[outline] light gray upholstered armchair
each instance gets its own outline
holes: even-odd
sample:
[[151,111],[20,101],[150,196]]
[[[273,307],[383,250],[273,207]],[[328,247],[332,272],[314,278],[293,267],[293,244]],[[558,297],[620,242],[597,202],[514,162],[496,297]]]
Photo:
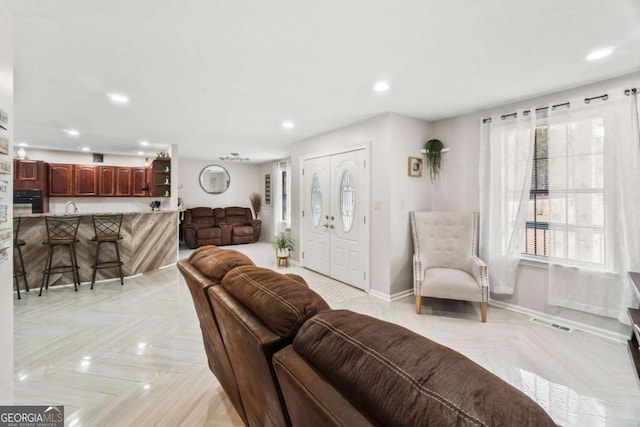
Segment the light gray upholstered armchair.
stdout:
[[421,314],[422,296],[480,302],[482,322],[486,322],[487,304],[489,297],[489,287],[487,267],[478,257],[479,233],[478,212],[410,212],[410,222],[412,231],[414,250],[413,260],[414,288],[416,299],[416,313]]

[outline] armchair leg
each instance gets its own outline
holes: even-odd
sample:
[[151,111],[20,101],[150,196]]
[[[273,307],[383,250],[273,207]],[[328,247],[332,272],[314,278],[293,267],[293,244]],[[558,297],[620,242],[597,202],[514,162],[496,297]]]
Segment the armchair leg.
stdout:
[[486,323],[487,311],[487,302],[481,302],[480,305],[481,310],[481,314],[482,322],[485,323]]
[[422,296],[416,296],[416,314],[421,314]]

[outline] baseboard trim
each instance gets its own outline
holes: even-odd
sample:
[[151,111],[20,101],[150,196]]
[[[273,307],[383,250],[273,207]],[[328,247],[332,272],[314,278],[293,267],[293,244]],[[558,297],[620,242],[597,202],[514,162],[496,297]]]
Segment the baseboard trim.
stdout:
[[392,302],[403,298],[407,296],[413,295],[414,292],[413,289],[408,289],[391,295],[378,291],[369,289],[369,293],[370,295],[377,298],[387,302]]
[[570,327],[570,328],[611,340],[625,344],[626,344],[629,337],[619,333],[588,325],[583,323],[570,320],[534,310],[519,306],[494,300],[490,300],[489,305],[515,312],[521,314],[533,317],[553,323]]

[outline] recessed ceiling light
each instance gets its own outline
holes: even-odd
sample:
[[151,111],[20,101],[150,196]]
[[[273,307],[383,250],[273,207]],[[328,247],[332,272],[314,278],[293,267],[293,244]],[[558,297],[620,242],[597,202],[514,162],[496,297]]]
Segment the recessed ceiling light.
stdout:
[[295,127],[295,124],[293,122],[289,121],[285,121],[283,122],[282,123],[282,127],[286,129],[291,129]]
[[137,154],[140,155],[144,155],[144,152],[142,151],[138,151]]
[[82,147],[81,150],[85,152],[91,151],[90,150],[90,148],[88,147]]
[[613,48],[605,48],[593,52],[589,54],[586,58],[588,60],[594,60],[601,59],[605,57],[610,55],[613,51]]
[[127,95],[116,93],[108,93],[107,95],[111,101],[112,102],[116,104],[127,104],[129,103],[129,99]]
[[388,90],[390,86],[389,86],[388,82],[384,81],[380,81],[375,84],[373,89],[377,92],[384,92]]
[[29,146],[28,143],[24,142],[21,142],[17,144],[18,146],[23,147],[27,147]]
[[143,146],[148,146],[149,144],[149,142],[145,140],[141,140],[140,142],[139,140],[139,144]]
[[70,136],[79,136],[79,131],[74,129],[68,129],[64,131]]

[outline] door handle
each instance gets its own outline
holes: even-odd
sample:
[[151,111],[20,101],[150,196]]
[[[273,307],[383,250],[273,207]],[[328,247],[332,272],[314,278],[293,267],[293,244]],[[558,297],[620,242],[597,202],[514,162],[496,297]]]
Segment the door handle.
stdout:
[[330,230],[331,229],[334,229],[335,228],[333,224],[329,225]]
[[329,226],[327,223],[322,225],[324,226],[322,227],[329,228]]

